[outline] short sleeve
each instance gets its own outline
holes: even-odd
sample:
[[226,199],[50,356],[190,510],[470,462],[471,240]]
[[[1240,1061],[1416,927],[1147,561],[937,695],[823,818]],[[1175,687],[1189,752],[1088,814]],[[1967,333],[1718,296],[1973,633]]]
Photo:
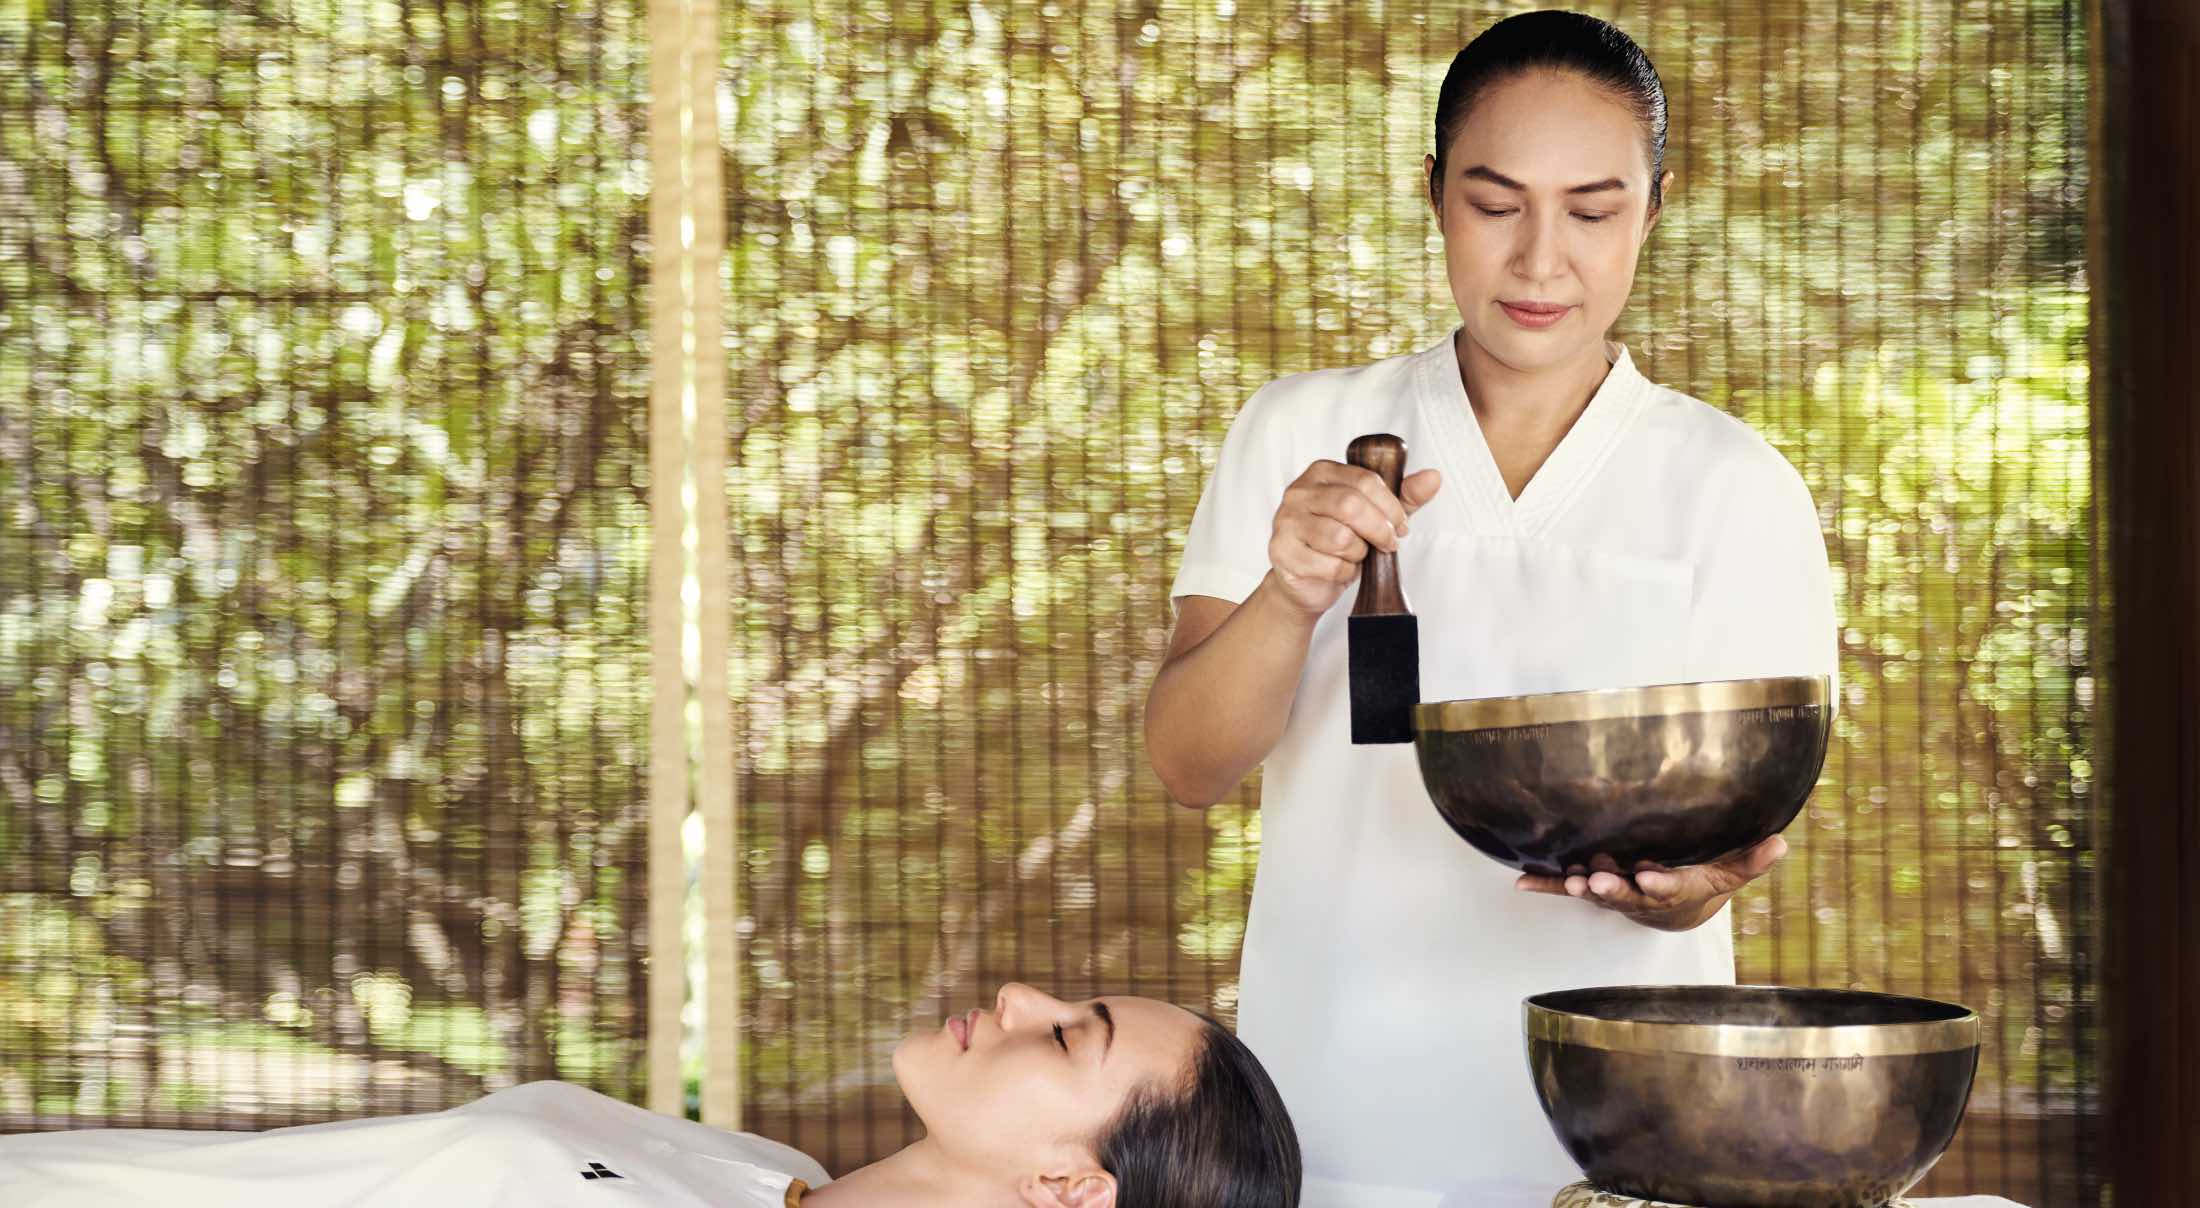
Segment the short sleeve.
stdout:
[[1269,568],[1267,547],[1282,494],[1303,467],[1291,465],[1289,434],[1275,408],[1273,383],[1258,390],[1234,418],[1196,508],[1185,541],[1183,557],[1170,592],[1172,600],[1199,594],[1241,604],[1258,586]]
[[1722,531],[1697,567],[1691,608],[1691,678],[1728,679],[1806,675],[1837,676],[1838,633],[1831,576],[1818,512],[1801,475],[1770,449],[1746,487],[1724,503]]

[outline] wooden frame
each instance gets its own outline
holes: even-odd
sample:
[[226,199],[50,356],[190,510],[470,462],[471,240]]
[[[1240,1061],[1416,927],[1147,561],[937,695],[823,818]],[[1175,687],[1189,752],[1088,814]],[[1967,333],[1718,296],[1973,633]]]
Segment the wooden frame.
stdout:
[[2107,1115],[2105,1164],[2117,1205],[2173,1205],[2200,1197],[2200,71],[2200,6],[2189,0],[2100,0],[2094,11],[2096,100],[2092,242],[2095,413],[2110,590],[2106,809],[2100,875],[2104,940],[2101,974]]

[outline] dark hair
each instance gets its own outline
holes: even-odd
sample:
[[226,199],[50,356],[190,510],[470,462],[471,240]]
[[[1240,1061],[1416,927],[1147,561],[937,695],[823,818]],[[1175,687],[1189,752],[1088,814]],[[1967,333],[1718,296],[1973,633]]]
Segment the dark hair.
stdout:
[[1585,13],[1554,10],[1527,12],[1496,22],[1455,55],[1441,86],[1435,114],[1435,164],[1429,183],[1432,199],[1440,203],[1445,153],[1480,95],[1491,86],[1537,69],[1572,71],[1605,88],[1630,106],[1643,127],[1650,170],[1650,209],[1659,207],[1668,126],[1667,99],[1653,64],[1638,44],[1614,25]]
[[1099,1138],[1095,1150],[1102,1167],[1116,1178],[1118,1208],[1296,1208],[1301,1193],[1302,1163],[1296,1135],[1282,1099],[1260,1063],[1245,1044],[1214,1019],[1203,1016],[1203,1042],[1193,1061],[1189,1088],[1178,1092],[1152,1087],[1133,1095]]

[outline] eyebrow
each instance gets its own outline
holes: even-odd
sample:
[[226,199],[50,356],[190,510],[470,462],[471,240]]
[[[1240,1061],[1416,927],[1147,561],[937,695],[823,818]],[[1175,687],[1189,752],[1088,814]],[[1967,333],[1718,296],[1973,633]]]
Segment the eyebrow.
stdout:
[[[1474,165],[1465,169],[1462,175],[1468,178],[1483,180],[1511,190],[1523,192],[1527,191],[1527,186],[1484,165]],[[1577,195],[1627,189],[1625,182],[1619,178],[1607,178],[1575,186],[1565,190],[1568,195]]]
[[1096,1000],[1092,1007],[1093,1015],[1105,1026],[1107,1035],[1103,1050],[1102,1060],[1103,1064],[1115,1038],[1115,1024],[1111,1012],[1105,1003]]

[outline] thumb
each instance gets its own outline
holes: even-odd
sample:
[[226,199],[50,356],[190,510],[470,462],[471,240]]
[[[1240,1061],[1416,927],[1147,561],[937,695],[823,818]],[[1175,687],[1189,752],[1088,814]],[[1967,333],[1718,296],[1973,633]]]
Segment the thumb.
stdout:
[[1441,476],[1438,470],[1432,468],[1415,472],[1403,479],[1400,485],[1399,497],[1409,515],[1433,497],[1441,487]]
[[1789,846],[1783,837],[1774,835],[1744,853],[1740,861],[1747,875],[1751,879],[1761,876],[1789,852]]
[[1714,892],[1732,892],[1766,874],[1789,850],[1784,838],[1773,836],[1748,849],[1722,861],[1706,866]]

